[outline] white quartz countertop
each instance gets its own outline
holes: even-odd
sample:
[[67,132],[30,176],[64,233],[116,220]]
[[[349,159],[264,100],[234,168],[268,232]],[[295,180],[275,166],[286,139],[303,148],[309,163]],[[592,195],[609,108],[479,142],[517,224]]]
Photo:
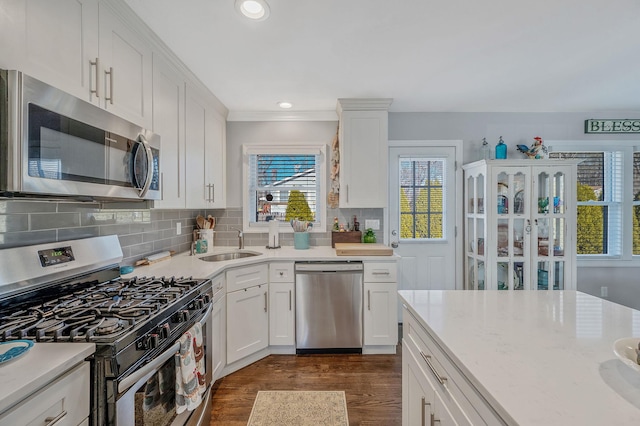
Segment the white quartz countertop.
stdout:
[[571,291],[456,291],[401,290],[399,294],[403,302],[475,386],[500,413],[506,412],[518,425],[640,425],[640,374],[619,360],[613,352],[614,342],[621,338],[640,337],[640,312],[584,293]]
[[16,359],[0,364],[0,414],[7,410],[81,362],[95,352],[95,343],[46,343],[34,342],[34,346],[26,353]]
[[263,246],[250,246],[240,251],[250,251],[262,254],[256,256],[228,261],[208,262],[198,259],[212,254],[239,251],[233,247],[215,247],[207,253],[190,256],[188,252],[181,253],[174,256],[169,260],[160,261],[151,265],[136,267],[132,273],[122,276],[126,278],[136,276],[191,276],[195,278],[209,278],[229,268],[267,262],[280,261],[340,261],[357,260],[381,262],[395,262],[400,258],[396,255],[388,256],[337,256],[334,248],[327,246],[317,246],[304,250],[298,250],[290,246],[277,249],[268,249]]

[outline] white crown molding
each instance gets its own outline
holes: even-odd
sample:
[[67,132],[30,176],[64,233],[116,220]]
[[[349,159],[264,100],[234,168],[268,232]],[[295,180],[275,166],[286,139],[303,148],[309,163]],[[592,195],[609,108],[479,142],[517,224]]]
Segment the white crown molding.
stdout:
[[338,121],[338,116],[336,111],[289,111],[285,112],[275,111],[271,112],[265,111],[230,111],[227,117],[227,121]]

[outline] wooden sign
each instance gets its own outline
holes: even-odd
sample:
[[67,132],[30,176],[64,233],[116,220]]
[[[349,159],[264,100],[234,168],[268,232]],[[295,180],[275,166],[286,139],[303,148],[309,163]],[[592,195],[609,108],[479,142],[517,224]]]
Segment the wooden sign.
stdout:
[[585,121],[585,133],[608,133],[627,134],[640,133],[640,119],[590,119]]

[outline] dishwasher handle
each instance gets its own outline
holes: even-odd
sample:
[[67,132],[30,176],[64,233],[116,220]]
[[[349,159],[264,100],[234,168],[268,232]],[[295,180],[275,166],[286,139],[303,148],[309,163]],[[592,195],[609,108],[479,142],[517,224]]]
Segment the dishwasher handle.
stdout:
[[363,272],[364,268],[362,262],[319,262],[301,263],[295,262],[295,273],[327,273],[350,272]]

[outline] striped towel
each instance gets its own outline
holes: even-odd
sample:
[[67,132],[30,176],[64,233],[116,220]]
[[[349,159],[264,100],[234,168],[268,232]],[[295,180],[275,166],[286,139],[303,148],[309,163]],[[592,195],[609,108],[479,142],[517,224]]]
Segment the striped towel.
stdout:
[[179,340],[180,348],[175,357],[176,391],[176,412],[179,414],[186,410],[193,411],[202,401],[202,396],[205,391],[204,343],[202,333],[202,327],[200,323],[196,323],[193,327],[188,330]]

